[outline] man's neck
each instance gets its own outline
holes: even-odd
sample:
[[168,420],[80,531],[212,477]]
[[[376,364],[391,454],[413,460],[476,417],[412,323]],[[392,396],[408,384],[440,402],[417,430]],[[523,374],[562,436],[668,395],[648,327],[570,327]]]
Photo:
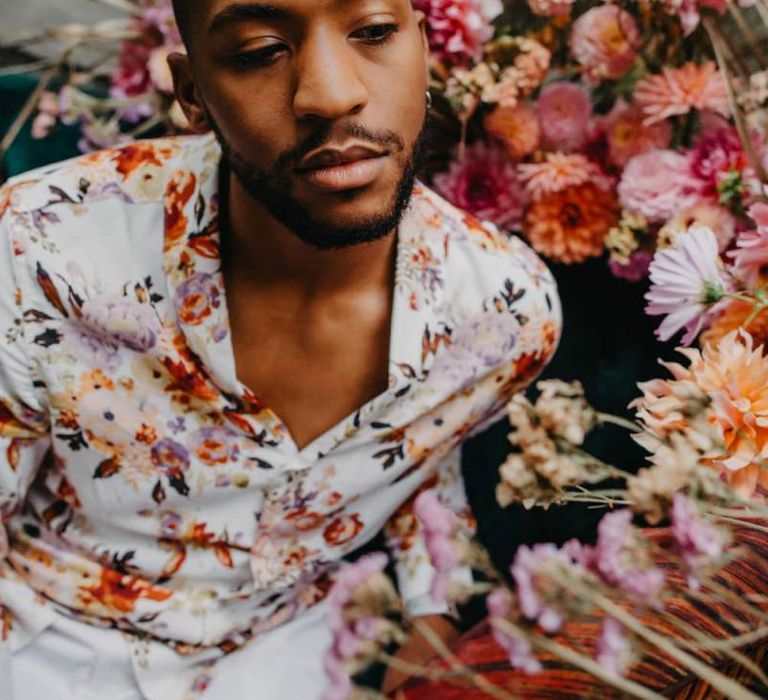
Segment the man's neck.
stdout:
[[391,287],[393,280],[393,268],[396,245],[395,231],[374,242],[330,250],[320,250],[306,243],[272,217],[263,206],[248,194],[234,175],[230,173],[223,194],[227,199],[225,206],[227,218],[225,226],[229,229],[225,264],[228,274],[242,284],[261,289],[301,295],[327,295],[331,296]]

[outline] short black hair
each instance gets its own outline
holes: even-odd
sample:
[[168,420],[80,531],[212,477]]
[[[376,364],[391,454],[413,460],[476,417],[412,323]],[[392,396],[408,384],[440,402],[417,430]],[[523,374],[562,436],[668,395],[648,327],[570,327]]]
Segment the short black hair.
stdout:
[[189,14],[190,6],[194,0],[172,0],[173,9],[177,24],[182,36],[186,41],[189,25]]

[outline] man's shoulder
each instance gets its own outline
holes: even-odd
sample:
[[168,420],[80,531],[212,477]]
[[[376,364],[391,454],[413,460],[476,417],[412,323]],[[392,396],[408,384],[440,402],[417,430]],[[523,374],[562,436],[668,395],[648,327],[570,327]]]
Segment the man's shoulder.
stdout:
[[541,259],[518,235],[498,229],[492,222],[483,221],[453,205],[436,193],[420,183],[414,191],[414,210],[425,239],[431,243],[434,251],[440,247],[444,263],[445,284],[449,287],[457,287],[469,291],[467,285],[476,287],[479,293],[495,290],[513,277],[520,283],[526,280],[537,286],[554,284],[550,271]]
[[194,171],[205,161],[218,158],[215,142],[209,135],[201,136],[180,136],[136,141],[51,164],[15,176],[0,188],[0,216],[36,212],[53,206],[72,205],[87,209],[89,203],[111,200],[126,205],[162,202],[168,178],[179,169]]

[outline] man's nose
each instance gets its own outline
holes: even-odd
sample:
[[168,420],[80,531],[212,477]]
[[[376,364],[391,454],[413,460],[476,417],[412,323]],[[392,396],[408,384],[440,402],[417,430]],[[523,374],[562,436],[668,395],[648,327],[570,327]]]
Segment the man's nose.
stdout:
[[358,66],[354,50],[345,37],[330,36],[330,32],[318,32],[306,42],[297,62],[297,85],[294,97],[294,111],[298,119],[303,119],[315,117],[327,120],[334,120],[347,115],[359,113],[368,102],[368,92],[358,73]]

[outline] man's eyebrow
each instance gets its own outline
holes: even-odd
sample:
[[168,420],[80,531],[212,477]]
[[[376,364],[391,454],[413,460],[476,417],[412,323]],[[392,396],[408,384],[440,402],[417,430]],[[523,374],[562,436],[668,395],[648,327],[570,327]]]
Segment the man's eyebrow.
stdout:
[[214,16],[209,25],[208,30],[209,34],[215,32],[228,24],[246,21],[275,20],[282,20],[290,17],[290,12],[283,8],[268,4],[260,3],[236,3],[226,7],[220,12]]

